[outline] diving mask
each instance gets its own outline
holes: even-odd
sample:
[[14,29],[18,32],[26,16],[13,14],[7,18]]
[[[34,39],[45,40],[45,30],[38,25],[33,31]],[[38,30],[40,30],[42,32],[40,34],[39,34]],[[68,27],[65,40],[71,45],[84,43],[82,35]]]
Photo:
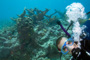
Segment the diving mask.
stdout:
[[71,38],[70,38],[66,40],[61,49],[61,51],[63,54],[67,54],[69,51],[68,47],[66,46],[72,46],[74,44],[74,40]]

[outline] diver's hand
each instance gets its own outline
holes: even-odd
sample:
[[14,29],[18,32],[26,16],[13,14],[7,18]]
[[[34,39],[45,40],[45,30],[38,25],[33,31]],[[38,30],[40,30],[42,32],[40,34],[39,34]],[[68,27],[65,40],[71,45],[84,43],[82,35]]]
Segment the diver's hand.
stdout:
[[57,23],[59,25],[62,23],[58,20]]
[[74,48],[72,51],[72,56],[76,59],[80,54],[80,48]]

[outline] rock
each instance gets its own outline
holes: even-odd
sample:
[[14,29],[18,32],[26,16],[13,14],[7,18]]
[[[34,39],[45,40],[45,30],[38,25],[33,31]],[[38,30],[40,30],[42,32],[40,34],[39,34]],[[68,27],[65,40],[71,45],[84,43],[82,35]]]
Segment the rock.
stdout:
[[10,54],[10,50],[11,49],[7,48],[3,47],[5,48],[0,48],[0,58],[7,58]]

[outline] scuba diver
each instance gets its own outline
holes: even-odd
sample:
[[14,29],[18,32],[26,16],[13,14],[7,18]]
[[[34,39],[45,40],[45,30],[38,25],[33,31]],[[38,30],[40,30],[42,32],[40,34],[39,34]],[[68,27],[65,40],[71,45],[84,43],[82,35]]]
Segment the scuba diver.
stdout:
[[[74,22],[71,23],[67,29],[66,31],[59,20],[58,22],[57,20],[57,24],[60,25],[60,26],[67,36],[68,37],[63,36],[59,37],[56,42],[56,45],[59,51],[60,52],[62,52],[60,53],[65,55],[66,54],[71,54],[72,55],[71,60],[90,60],[90,36],[86,34],[86,32],[83,32],[80,37],[80,38],[84,39],[80,41],[81,45],[80,44],[81,49],[80,47],[79,49],[78,42],[74,41],[74,38],[67,32],[69,28],[73,23]],[[90,22],[90,20],[87,21],[83,24],[85,25],[89,28],[87,28],[83,31],[87,31],[89,34],[90,32],[90,26],[89,26]],[[88,23],[89,23],[88,25],[87,23]]]

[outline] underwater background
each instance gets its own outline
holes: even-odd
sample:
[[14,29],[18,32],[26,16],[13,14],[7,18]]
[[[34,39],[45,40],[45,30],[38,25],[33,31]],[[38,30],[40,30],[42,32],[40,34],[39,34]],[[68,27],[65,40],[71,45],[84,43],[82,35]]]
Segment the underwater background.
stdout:
[[25,6],[27,9],[32,8],[37,8],[41,10],[45,10],[45,8],[47,8],[51,10],[46,14],[52,14],[50,13],[54,12],[55,8],[56,9],[60,11],[63,12],[67,9],[65,9],[67,5],[68,5],[74,2],[80,2],[85,8],[85,12],[88,12],[90,10],[89,5],[90,5],[90,1],[88,0],[87,1],[85,0],[86,1],[80,0],[56,0],[58,1],[52,0],[26,0],[28,1],[24,0],[23,1],[21,0],[12,0],[14,1],[10,0],[9,1],[7,0],[1,0],[0,3],[0,22],[2,22],[0,28],[2,25],[6,25],[6,20],[8,23],[8,19],[11,23],[10,18],[11,17],[17,17],[17,14],[21,14]]
[[[65,34],[60,27],[56,23],[57,20],[61,20],[61,22],[65,28],[67,28],[69,24],[66,20],[67,20],[66,11],[66,7],[71,4],[75,2],[79,2],[80,3],[85,7],[85,11],[86,13],[90,11],[89,5],[90,7],[90,1],[88,0],[0,0],[0,60],[69,60],[71,56],[71,55],[61,55],[58,51],[56,45],[56,40],[61,36],[65,35]],[[82,25],[90,16],[90,15],[88,15],[87,18],[80,22]],[[68,31],[71,35],[72,33],[72,25],[71,27]]]

